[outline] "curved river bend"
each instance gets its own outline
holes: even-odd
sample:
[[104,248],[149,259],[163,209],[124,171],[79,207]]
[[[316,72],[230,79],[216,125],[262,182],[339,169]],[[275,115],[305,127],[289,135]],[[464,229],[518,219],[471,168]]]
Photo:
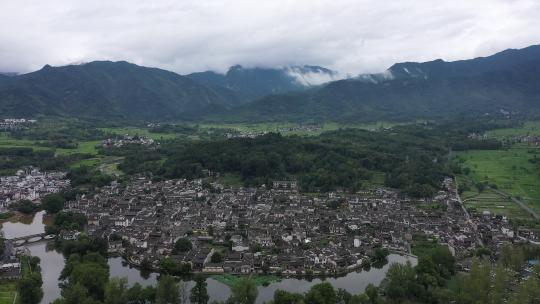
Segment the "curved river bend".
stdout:
[[[42,271],[44,296],[41,303],[48,304],[60,296],[60,289],[58,285],[58,278],[64,266],[65,261],[62,254],[52,249],[44,242],[38,242],[27,246],[31,254],[40,258]],[[368,284],[378,285],[383,279],[390,264],[394,262],[403,263],[410,260],[414,265],[417,261],[413,258],[392,254],[388,257],[389,263],[380,269],[372,268],[368,271],[353,272],[338,278],[326,278],[325,281],[329,282],[336,288],[342,288],[354,294],[362,292]],[[324,281],[317,278],[312,280],[291,278],[285,278],[278,282],[272,283],[267,286],[258,287],[259,295],[256,303],[263,303],[272,299],[275,291],[281,289],[288,291],[301,293],[308,290],[314,285]],[[151,273],[144,277],[139,270],[128,265],[119,257],[110,257],[108,261],[111,277],[127,277],[129,284],[139,283],[144,286],[157,284],[158,273]],[[35,234],[44,232],[44,211],[40,211],[32,218],[22,222],[6,222],[2,224],[2,231],[6,239]],[[226,300],[230,294],[229,287],[209,277],[208,282],[208,290],[211,300]],[[187,281],[187,288],[191,289],[194,285],[194,281]]]

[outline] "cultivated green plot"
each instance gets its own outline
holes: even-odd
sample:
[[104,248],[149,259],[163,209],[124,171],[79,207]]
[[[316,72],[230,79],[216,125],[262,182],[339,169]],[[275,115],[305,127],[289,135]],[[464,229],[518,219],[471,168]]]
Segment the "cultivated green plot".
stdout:
[[475,208],[479,212],[488,211],[493,214],[507,216],[508,218],[519,219],[533,219],[529,214],[516,204],[510,200],[499,195],[489,190],[485,190],[472,198],[465,199],[465,206],[468,208]]
[[470,176],[477,182],[486,182],[489,184],[495,184],[499,189],[512,195],[520,198],[535,209],[540,211],[540,174],[537,166],[527,161],[535,155],[528,153],[529,149],[526,145],[514,145],[511,149],[505,150],[478,150],[462,152],[458,154],[464,161],[463,166],[471,170]]
[[10,137],[6,134],[4,133],[0,133],[0,148],[31,148],[35,150],[49,150],[52,148],[42,146],[43,142],[33,140],[21,139],[17,139]]
[[17,286],[15,282],[0,282],[0,304],[10,304],[14,303],[15,296],[17,292]]
[[73,149],[55,149],[58,153],[66,155],[80,153],[85,154],[98,155],[97,146],[102,142],[98,140],[94,140],[96,141],[86,141],[78,142],[77,148]]

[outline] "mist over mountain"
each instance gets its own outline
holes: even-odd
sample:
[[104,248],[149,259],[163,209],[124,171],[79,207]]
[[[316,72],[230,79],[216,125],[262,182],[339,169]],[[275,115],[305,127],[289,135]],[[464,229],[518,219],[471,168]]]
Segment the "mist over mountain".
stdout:
[[210,87],[229,90],[241,102],[248,102],[272,94],[278,94],[304,90],[308,88],[336,80],[340,78],[337,72],[318,66],[294,66],[278,68],[262,68],[258,67],[250,68],[246,68],[239,65],[231,66],[225,74],[221,74],[211,71],[193,73],[186,76],[190,78]]
[[211,119],[227,119],[231,121],[320,120],[353,121],[368,121],[384,119],[397,120],[406,120],[422,118],[439,118],[451,115],[481,115],[497,113],[501,111],[516,112],[531,114],[540,112],[540,46],[532,46],[521,50],[507,50],[488,57],[451,62],[439,60],[422,63],[401,63],[393,65],[385,73],[360,75],[354,78],[332,82],[311,91],[293,94],[267,96],[255,102],[223,112],[211,115]]

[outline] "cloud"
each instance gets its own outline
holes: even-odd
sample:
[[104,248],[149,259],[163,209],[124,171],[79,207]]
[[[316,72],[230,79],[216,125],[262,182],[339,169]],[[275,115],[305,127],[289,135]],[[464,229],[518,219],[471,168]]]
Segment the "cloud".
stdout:
[[210,69],[223,72],[231,65],[256,66],[321,65],[345,74],[381,72],[395,62],[432,60],[438,58],[454,60],[488,55],[507,48],[519,48],[540,42],[540,2],[535,0],[455,0],[451,1],[413,0],[388,1],[372,0],[283,0],[263,1],[241,0],[163,0],[146,1],[138,0],[93,1],[79,0],[19,0],[0,2],[0,71],[28,72],[39,68],[46,64],[59,65],[96,60],[124,60],[147,66],[154,66],[184,73]]

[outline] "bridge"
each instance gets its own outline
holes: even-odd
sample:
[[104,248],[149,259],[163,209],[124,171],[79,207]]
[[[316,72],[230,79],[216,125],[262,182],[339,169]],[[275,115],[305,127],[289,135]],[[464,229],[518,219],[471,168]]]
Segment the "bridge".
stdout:
[[6,239],[12,242],[14,246],[21,246],[27,244],[39,242],[44,240],[48,240],[54,238],[54,235],[49,235],[45,233],[41,233],[37,234],[29,235],[8,239]]

